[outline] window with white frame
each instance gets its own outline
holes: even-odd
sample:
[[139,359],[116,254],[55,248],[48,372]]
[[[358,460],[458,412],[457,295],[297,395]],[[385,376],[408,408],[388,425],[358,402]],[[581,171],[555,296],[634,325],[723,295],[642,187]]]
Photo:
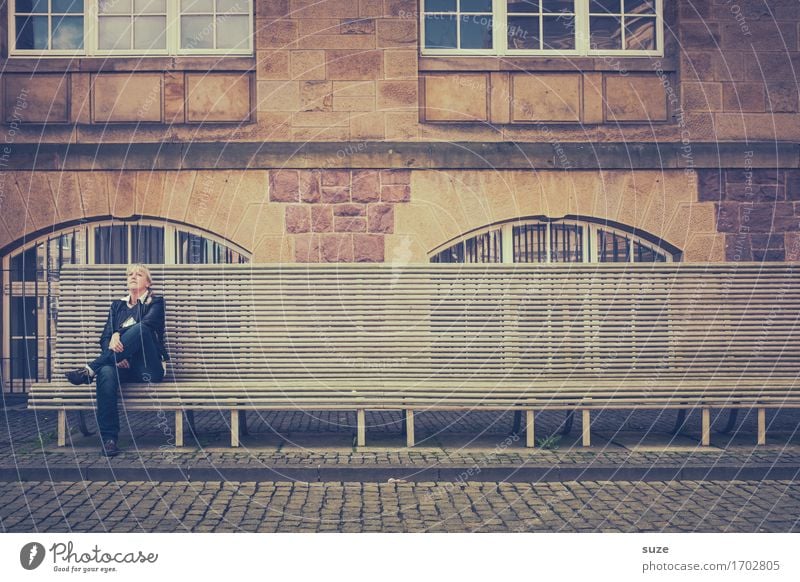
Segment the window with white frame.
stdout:
[[660,56],[663,52],[663,0],[420,0],[422,4],[420,28],[423,54],[432,55],[546,55],[583,56],[606,55],[631,56]]
[[253,54],[253,27],[252,0],[10,0],[9,19],[9,44],[12,56],[109,56],[140,55],[144,56],[220,54],[241,55]]
[[511,263],[651,262],[670,262],[680,260],[680,251],[665,243],[661,243],[605,224],[581,220],[553,219],[539,219],[509,222],[469,233],[434,250],[429,259],[434,263],[486,263],[490,262]]

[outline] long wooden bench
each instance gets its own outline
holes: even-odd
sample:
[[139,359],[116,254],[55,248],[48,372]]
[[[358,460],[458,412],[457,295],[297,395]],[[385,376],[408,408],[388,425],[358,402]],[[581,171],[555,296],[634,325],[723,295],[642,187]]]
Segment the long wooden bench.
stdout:
[[[177,445],[183,445],[183,411],[222,410],[230,413],[231,445],[238,447],[240,410],[356,410],[358,445],[365,445],[365,410],[405,410],[407,445],[415,445],[414,412],[433,410],[511,410],[525,412],[526,444],[534,447],[534,412],[544,410],[578,411],[582,416],[584,446],[590,444],[590,412],[607,409],[701,409],[702,444],[710,444],[710,409],[757,409],[759,444],[765,443],[765,409],[800,406],[800,264],[656,264],[442,265],[213,265],[153,267],[156,292],[166,296],[168,340],[173,362],[163,384],[126,384],[123,394],[126,410],[159,410],[174,413]],[[58,443],[66,444],[66,411],[94,409],[94,385],[75,387],[61,380],[63,371],[82,365],[96,356],[97,342],[111,299],[124,295],[124,266],[65,267],[60,278],[54,382],[33,385],[28,399],[31,410],[58,410]]]

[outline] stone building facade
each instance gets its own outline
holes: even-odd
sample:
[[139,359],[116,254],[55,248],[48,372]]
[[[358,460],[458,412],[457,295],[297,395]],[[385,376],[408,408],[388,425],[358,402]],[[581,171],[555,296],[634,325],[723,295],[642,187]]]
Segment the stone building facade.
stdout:
[[[800,65],[800,3],[788,0],[636,0],[572,0],[553,2],[567,16],[547,13],[546,3],[500,0],[204,0],[215,40],[205,52],[203,30],[187,41],[190,20],[176,0],[162,0],[168,23],[163,50],[136,53],[136,28],[129,49],[101,49],[110,37],[105,28],[119,5],[101,0],[50,0],[50,33],[31,32],[36,13],[31,0],[3,3],[0,19],[0,108],[0,256],[3,260],[3,373],[6,392],[12,376],[41,377],[51,329],[42,288],[63,262],[199,262],[227,260],[265,262],[427,262],[433,260],[583,260],[782,261],[800,258],[800,123],[796,66]],[[535,32],[511,38],[531,22],[562,27],[568,54],[539,51]],[[56,28],[77,15],[98,25],[76,41]],[[139,4],[120,0],[134,21]],[[64,232],[73,237],[65,260]],[[249,33],[236,37],[240,23]]]

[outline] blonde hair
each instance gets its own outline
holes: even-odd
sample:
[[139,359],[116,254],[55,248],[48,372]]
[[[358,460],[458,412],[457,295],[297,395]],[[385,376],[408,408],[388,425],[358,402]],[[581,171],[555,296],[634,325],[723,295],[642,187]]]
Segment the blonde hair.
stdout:
[[152,285],[152,277],[149,268],[145,264],[139,263],[132,263],[127,266],[126,271],[126,277],[135,272],[140,272],[146,276],[148,283],[148,290]]

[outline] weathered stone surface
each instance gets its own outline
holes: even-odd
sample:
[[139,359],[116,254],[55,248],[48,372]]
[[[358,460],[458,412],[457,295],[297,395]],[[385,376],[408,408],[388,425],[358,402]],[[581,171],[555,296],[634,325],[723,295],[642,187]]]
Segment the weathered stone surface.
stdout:
[[4,80],[4,120],[9,123],[22,124],[27,123],[64,122],[68,121],[68,90],[70,82],[70,75],[66,74],[29,75],[7,74]]
[[417,41],[417,19],[408,18],[406,19],[382,19],[378,21],[377,28],[377,46],[380,48],[396,48],[414,46]]
[[760,203],[742,206],[740,219],[742,224],[748,226],[752,232],[758,233],[797,231],[800,230],[798,223],[800,219],[794,216],[794,209],[792,203],[784,202],[779,202],[774,204]]
[[537,121],[574,122],[580,122],[581,78],[579,74],[556,75],[550,74],[524,74],[511,74],[512,89],[514,97],[511,110],[511,122]]
[[375,234],[353,234],[353,262],[384,262],[384,236]]
[[313,203],[321,201],[321,172],[317,170],[298,170],[298,179],[300,198],[302,202]]
[[381,201],[393,203],[406,202],[410,201],[411,198],[410,193],[411,190],[409,185],[383,185],[381,188]]
[[701,169],[696,171],[698,183],[698,197],[699,201],[714,201],[718,202],[724,200],[725,176],[724,170],[711,170]]
[[[428,121],[486,121],[488,117],[487,84],[488,80],[486,74],[450,74],[446,75],[430,74],[424,76],[424,118]],[[453,99],[453,95],[458,95],[459,99]]]
[[376,170],[355,170],[352,174],[352,198],[353,202],[362,202],[360,203],[375,202],[380,200],[380,191],[379,172]]
[[290,78],[290,58],[289,60],[290,51],[286,50],[262,50],[257,53],[257,63],[256,74],[258,80],[273,80],[275,79],[286,80]]
[[323,80],[326,78],[325,73],[325,54],[323,50],[296,50],[290,52],[291,66],[291,78],[301,80]]
[[191,74],[186,74],[186,110],[187,122],[242,122],[249,121],[252,109],[250,99],[250,91],[251,75],[235,73],[231,74],[215,73]]
[[350,191],[349,187],[323,187],[322,191],[321,202],[329,204],[333,204],[349,202],[350,200]]
[[332,83],[327,81],[304,81],[300,82],[300,111],[333,111],[333,105]]
[[725,111],[756,112],[765,112],[765,89],[763,84],[759,83],[723,83],[723,108]]
[[384,185],[409,185],[411,182],[411,170],[389,169],[387,170],[381,170],[380,174],[381,184]]
[[301,234],[294,237],[295,249],[295,261],[303,263],[316,263],[320,262],[320,234]]
[[315,205],[317,204],[311,206],[311,228],[313,232],[331,232],[333,229],[333,213],[331,205]]
[[786,173],[786,196],[787,200],[800,200],[800,170],[788,170]]
[[328,187],[332,186],[341,187],[349,187],[351,183],[351,170],[324,170],[322,173],[322,187]]
[[274,170],[270,172],[269,182],[270,188],[270,200],[273,202],[299,202],[300,198],[298,172],[295,170]]
[[347,234],[336,234],[330,233],[319,235],[322,241],[320,246],[321,254],[320,258],[321,262],[353,262],[353,241],[351,235]]
[[[114,122],[158,122],[162,120],[163,76],[160,74],[130,73],[96,74],[92,83],[93,121],[97,123]],[[204,88],[198,86],[198,94],[186,96],[207,102]]]
[[335,80],[362,80],[381,79],[383,75],[383,52],[378,50],[327,50],[326,54],[328,79]]
[[286,208],[285,225],[286,224],[286,233],[305,233],[311,231],[311,214],[307,205],[289,205]]
[[366,216],[366,205],[362,204],[346,203],[344,204],[338,204],[333,207],[333,212],[335,216]]
[[739,209],[740,205],[733,203],[721,203],[716,204],[717,214],[717,230],[720,232],[732,233],[740,231]]
[[334,232],[366,232],[366,218],[359,216],[334,216]]
[[375,33],[375,20],[371,18],[348,18],[340,20],[339,33],[343,34],[366,35]]
[[661,80],[657,75],[607,75],[606,83],[607,118],[611,120],[626,121],[665,121],[667,117],[667,111],[666,92]]
[[381,233],[388,234],[393,233],[394,221],[394,209],[393,205],[387,204],[369,204],[367,211],[367,231],[373,233]]
[[726,236],[725,255],[725,261],[742,262],[752,261],[753,257],[749,235],[743,234],[729,234]]

